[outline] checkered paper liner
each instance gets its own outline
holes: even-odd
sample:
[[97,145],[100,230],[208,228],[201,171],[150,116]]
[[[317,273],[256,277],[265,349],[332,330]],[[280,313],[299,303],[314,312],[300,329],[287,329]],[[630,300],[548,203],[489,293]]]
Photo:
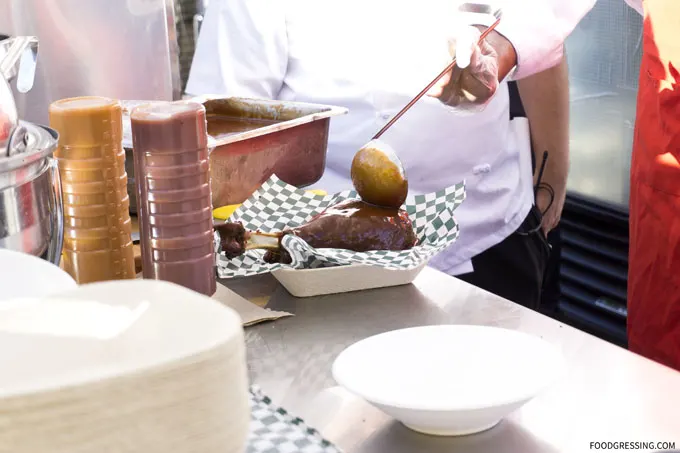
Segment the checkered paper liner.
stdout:
[[[419,241],[417,246],[405,251],[383,251],[356,252],[340,249],[314,248],[295,235],[285,235],[281,243],[291,256],[293,262],[287,265],[278,263],[271,264],[263,261],[264,251],[252,249],[239,257],[228,259],[220,252],[217,257],[217,270],[220,278],[244,277],[271,272],[283,267],[303,269],[359,264],[376,266],[397,270],[409,270],[417,267],[454,243],[459,235],[459,227],[454,216],[454,210],[465,200],[465,182],[437,192],[415,196],[406,201],[404,208],[408,213]],[[273,232],[302,225],[328,207],[348,199],[359,199],[355,191],[345,191],[338,194],[325,196],[311,194],[287,184],[274,175],[234,212],[229,221],[241,222],[247,230]],[[220,237],[215,233],[216,247]]]
[[306,425],[302,419],[292,416],[284,409],[273,404],[270,398],[263,394],[258,387],[254,386],[250,389],[251,423],[246,453],[342,453],[339,449],[325,439],[314,429]]

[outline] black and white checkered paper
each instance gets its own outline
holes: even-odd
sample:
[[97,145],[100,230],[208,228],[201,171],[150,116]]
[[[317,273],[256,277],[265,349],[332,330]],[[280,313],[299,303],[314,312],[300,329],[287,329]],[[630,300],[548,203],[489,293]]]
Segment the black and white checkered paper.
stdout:
[[[293,258],[290,265],[265,263],[262,259],[264,252],[260,250],[251,250],[239,257],[228,260],[221,252],[217,257],[217,270],[220,278],[242,277],[266,273],[284,267],[303,269],[358,264],[370,265],[399,270],[408,270],[418,267],[455,242],[459,235],[459,227],[454,216],[454,210],[465,200],[465,182],[434,193],[410,197],[404,207],[408,213],[419,241],[418,245],[409,250],[399,251],[383,251],[355,252],[339,249],[314,249],[296,235],[286,235],[281,243]],[[359,199],[355,191],[348,191],[326,196],[315,195],[287,184],[274,175],[235,211],[229,220],[243,223],[246,229],[273,232],[302,225],[328,207],[348,199]]]
[[285,409],[275,406],[270,398],[263,394],[258,387],[253,386],[250,390],[251,420],[250,431],[246,453],[341,453],[339,449],[325,439],[314,429],[305,424],[302,419],[292,416]]

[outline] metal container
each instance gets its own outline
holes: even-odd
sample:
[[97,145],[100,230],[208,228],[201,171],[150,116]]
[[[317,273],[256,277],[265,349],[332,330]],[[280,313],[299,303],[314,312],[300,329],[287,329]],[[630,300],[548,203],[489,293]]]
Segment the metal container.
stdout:
[[20,126],[24,127],[26,132],[25,139],[26,149],[22,152],[9,157],[0,157],[0,248],[10,249],[38,256],[58,265],[60,261],[63,241],[63,212],[61,186],[56,160],[51,158],[57,146],[58,134],[51,129],[20,121]]
[[[330,122],[331,117],[346,114],[349,110],[339,107],[305,103],[253,99],[232,97],[228,98],[200,97],[193,99],[206,107],[209,134],[220,117],[238,120],[260,121],[271,124],[217,138],[209,137],[212,198],[214,207],[242,203],[263,183],[274,174],[286,183],[299,187],[308,186],[318,181],[324,174]],[[132,162],[132,145],[129,122],[129,111],[141,101],[129,101],[124,103],[124,144],[127,161]],[[130,188],[131,208],[135,191],[133,184]],[[129,171],[128,179],[134,182],[135,175]]]
[[212,141],[210,161],[213,206],[218,207],[243,202],[263,183],[274,174],[286,183],[299,187],[305,187],[318,181],[324,174],[329,133],[330,117],[347,114],[347,109],[323,105],[240,98],[206,99],[204,103],[208,116],[208,130],[211,131],[211,122],[221,117],[266,121],[275,123],[244,132],[238,132]]
[[0,122],[0,248],[18,251],[41,257],[57,265],[60,261],[63,238],[63,211],[60,179],[56,161],[52,157],[57,145],[58,135],[55,131],[26,122],[19,121],[10,82],[15,80],[17,89],[20,93],[27,93],[33,86],[37,57],[38,40],[31,36],[21,36],[0,41]]
[[0,156],[10,156],[24,151],[26,130],[19,125],[19,120],[14,96],[9,82],[16,79],[17,90],[22,93],[28,92],[33,86],[36,66],[38,39],[29,35],[0,40],[0,91]]

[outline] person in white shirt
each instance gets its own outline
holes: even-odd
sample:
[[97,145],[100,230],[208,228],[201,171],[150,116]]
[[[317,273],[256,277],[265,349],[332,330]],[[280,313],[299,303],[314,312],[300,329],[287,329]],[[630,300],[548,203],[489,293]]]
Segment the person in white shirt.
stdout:
[[[641,61],[630,179],[629,221],[630,225],[627,303],[628,347],[631,351],[680,371],[680,245],[680,27],[680,2],[676,0],[625,0],[628,4],[643,16],[643,53]],[[553,16],[559,24],[558,34],[568,32],[595,4],[597,0],[552,1]],[[548,34],[543,44],[548,47],[559,41],[559,36]]]
[[[552,67],[562,61],[562,41],[577,23],[562,21],[546,0],[509,0],[500,25],[480,47],[475,41],[489,21],[474,28],[454,25],[450,1],[392,2],[385,0],[211,0],[204,20],[186,91],[190,94],[215,94],[309,102],[347,107],[350,113],[331,122],[326,172],[317,186],[331,192],[351,188],[350,165],[355,152],[367,141],[450,61],[449,44],[451,35],[458,35],[456,51],[464,69],[457,68],[381,137],[396,150],[406,169],[411,195],[435,191],[465,180],[468,197],[455,214],[462,230],[458,242],[434,259],[430,265],[455,276],[485,275],[484,281],[499,279],[506,283],[490,291],[535,309],[539,300],[543,273],[549,250],[534,201],[529,131],[526,119],[510,120],[506,75],[521,79]],[[475,263],[475,258],[508,240],[525,243],[508,254],[520,253],[501,275],[490,275],[497,271]]]

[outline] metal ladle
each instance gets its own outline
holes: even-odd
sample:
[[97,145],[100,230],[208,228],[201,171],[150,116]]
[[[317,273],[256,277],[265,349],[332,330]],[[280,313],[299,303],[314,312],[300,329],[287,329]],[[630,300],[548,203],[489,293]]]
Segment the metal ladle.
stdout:
[[10,83],[15,77],[17,90],[22,93],[28,92],[33,86],[37,61],[38,39],[32,36],[20,36],[0,41],[0,73],[3,77],[0,81],[0,156],[8,157],[23,152],[27,144],[27,131],[19,122],[16,105]]
[[[395,151],[388,145],[380,140],[381,136],[419,100],[428,93],[436,83],[453,69],[456,64],[455,56],[449,65],[409,102],[365,145],[355,154],[351,167],[351,177],[355,189],[364,202],[384,207],[395,208],[400,208],[408,196],[408,182],[405,170]],[[500,9],[494,9],[488,4],[464,3],[459,9],[460,13],[492,14],[496,21],[482,33],[479,40],[480,44],[496,27],[500,21],[502,13]]]

